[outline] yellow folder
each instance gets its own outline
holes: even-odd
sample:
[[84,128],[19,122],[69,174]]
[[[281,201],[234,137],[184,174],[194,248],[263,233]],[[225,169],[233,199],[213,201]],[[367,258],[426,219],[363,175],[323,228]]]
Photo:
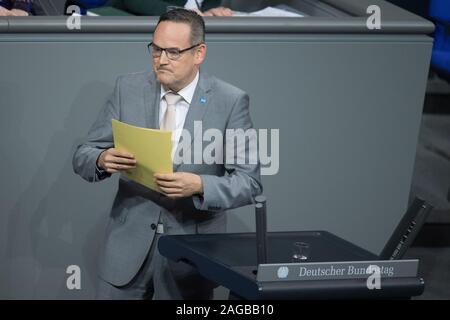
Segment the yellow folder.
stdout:
[[161,130],[138,127],[134,126],[112,119],[112,124],[114,143],[116,149],[130,153],[134,156],[137,162],[136,168],[128,170],[122,173],[127,177],[155,191],[161,192],[154,180],[153,173],[173,173],[173,167],[171,153],[172,147],[171,132]]

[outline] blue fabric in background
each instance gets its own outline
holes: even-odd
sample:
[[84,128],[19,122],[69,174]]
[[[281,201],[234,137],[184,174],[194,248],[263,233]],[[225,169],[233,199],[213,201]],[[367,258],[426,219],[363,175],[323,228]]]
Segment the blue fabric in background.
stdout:
[[433,50],[431,63],[434,69],[443,73],[442,75],[448,80],[450,80],[450,0],[431,0],[429,11],[430,16],[434,21],[436,25],[436,30],[434,36],[435,40]]
[[450,1],[448,0],[431,0],[430,2],[429,13],[431,17],[439,21],[445,22],[443,21],[445,21],[450,24]]

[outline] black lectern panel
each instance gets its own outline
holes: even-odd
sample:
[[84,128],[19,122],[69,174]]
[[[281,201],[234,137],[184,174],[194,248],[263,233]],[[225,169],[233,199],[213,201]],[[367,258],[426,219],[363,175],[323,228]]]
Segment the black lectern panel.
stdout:
[[[388,279],[382,279],[382,290],[368,290],[365,279],[289,281],[257,282],[256,277],[257,262],[256,251],[256,235],[252,233],[237,234],[172,235],[167,235],[160,238],[158,248],[162,255],[174,261],[183,261],[196,267],[203,276],[227,288],[236,295],[248,299],[323,299],[346,298],[408,298],[422,293],[424,288],[422,279],[409,277]],[[291,259],[294,241],[309,242],[311,249],[308,262],[347,261],[359,261],[378,260],[377,256],[353,244],[325,231],[306,231],[304,232],[285,232],[267,233],[267,263],[291,263]]]

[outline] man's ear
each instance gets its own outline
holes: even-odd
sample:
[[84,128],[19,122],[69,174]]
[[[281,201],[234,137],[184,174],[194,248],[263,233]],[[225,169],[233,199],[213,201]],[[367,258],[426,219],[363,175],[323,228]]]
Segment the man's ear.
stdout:
[[197,64],[201,64],[205,58],[206,57],[206,53],[207,49],[206,44],[201,43],[203,44],[199,45],[197,49],[195,54],[196,56],[196,60]]

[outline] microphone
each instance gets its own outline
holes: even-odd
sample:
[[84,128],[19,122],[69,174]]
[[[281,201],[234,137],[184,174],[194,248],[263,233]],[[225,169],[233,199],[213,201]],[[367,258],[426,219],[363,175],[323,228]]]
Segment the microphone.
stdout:
[[267,225],[266,202],[266,197],[261,195],[254,198],[256,203],[255,208],[256,234],[257,259],[257,264],[265,264],[267,261]]

